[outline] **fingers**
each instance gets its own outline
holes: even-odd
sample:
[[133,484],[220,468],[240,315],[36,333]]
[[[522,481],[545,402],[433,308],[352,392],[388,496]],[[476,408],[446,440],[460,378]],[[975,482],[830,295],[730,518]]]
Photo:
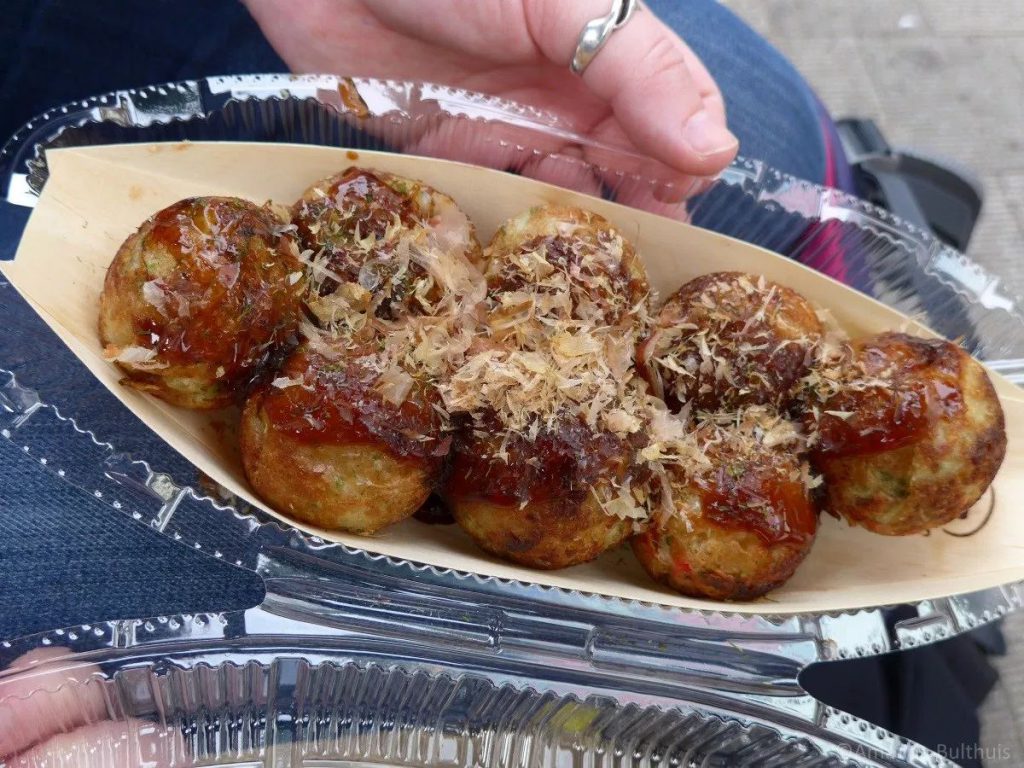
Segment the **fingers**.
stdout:
[[569,147],[559,156],[549,156],[533,157],[520,168],[521,174],[556,186],[597,197],[601,196],[603,191],[601,181],[590,167],[582,162],[576,162]]
[[438,119],[424,131],[401,142],[404,153],[432,156],[504,170],[518,170],[526,160],[524,145],[537,152],[557,152],[564,146],[564,141],[553,136],[535,136],[528,131],[506,123],[495,122],[487,123],[453,117]]
[[181,733],[174,729],[139,720],[109,721],[98,666],[75,658],[64,648],[45,648],[29,652],[13,662],[8,669],[17,675],[0,683],[0,762],[13,768],[22,766],[36,768],[67,766],[82,768],[117,766],[124,768],[175,768],[192,764]]
[[0,757],[18,752],[61,731],[67,731],[81,725],[105,719],[107,712],[100,685],[92,678],[100,673],[98,666],[70,659],[56,663],[58,659],[69,656],[67,649],[47,648],[30,652],[11,664],[11,669],[16,667],[37,672],[26,671],[0,685]]
[[[372,16],[390,29],[397,30],[410,37],[464,53],[492,63],[516,63],[528,60],[537,53],[525,25],[521,3],[504,0],[435,0],[428,6],[424,6],[423,0],[388,0],[384,2],[365,0],[362,4]],[[425,7],[430,7],[430,12],[424,12]]]
[[[725,126],[721,97],[709,75],[685,44],[650,12],[645,9],[635,14],[625,26],[614,32],[584,72],[583,81],[598,96],[608,102],[631,142],[638,148],[676,170],[695,175],[712,175],[723,169],[734,157],[738,148],[738,141]],[[587,20],[608,12],[607,2],[588,0],[570,4],[541,0],[524,0],[527,23],[538,49],[553,63],[567,67],[576,46],[579,32]]]
[[192,765],[192,761],[186,750],[183,737],[177,730],[138,720],[123,722],[104,722],[81,727],[72,731],[55,735],[21,753],[5,763],[11,768],[63,768],[70,765],[76,768],[175,768]]
[[585,158],[594,166],[605,169],[605,183],[614,190],[621,182],[623,177],[636,176],[648,183],[655,195],[662,199],[676,202],[685,198],[693,184],[694,175],[683,173],[650,156],[634,146],[623,127],[613,115],[609,115],[606,119],[595,125],[587,134],[594,143],[584,146]]
[[[466,120],[452,119],[439,121],[404,144],[406,153],[450,159],[517,173],[575,191],[598,197],[607,193],[617,202],[680,220],[686,217],[685,199],[699,191],[705,179],[686,176],[636,152],[628,155],[617,149],[604,150],[594,146],[580,147],[568,144],[554,136],[539,137],[507,124],[480,124]],[[628,147],[629,143],[612,117],[595,128],[592,135],[597,141],[615,147]]]
[[629,137],[641,150],[675,168],[691,174],[710,175],[720,171],[736,153],[738,142],[715,113],[706,107],[698,86],[687,66],[683,43],[649,13],[639,15],[612,37],[584,73],[584,80],[591,89],[609,101],[616,116]]
[[[564,188],[595,196],[602,196],[602,180],[582,157],[581,151],[553,137],[539,143],[534,135],[520,135],[521,129],[502,124],[475,124],[460,119],[441,122],[406,146],[405,152],[449,159],[517,173]],[[523,145],[530,146],[530,150],[523,149]]]
[[333,13],[330,0],[309,0],[305,2],[301,13],[288,11],[288,3],[283,0],[242,0],[259,26],[263,34],[292,71],[299,72],[317,71],[319,63],[331,54],[330,48],[338,35],[331,33],[341,21],[341,14]]
[[667,200],[659,198],[647,183],[639,182],[633,183],[628,182],[621,184],[615,197],[615,202],[679,221],[689,221],[687,204],[686,200]]

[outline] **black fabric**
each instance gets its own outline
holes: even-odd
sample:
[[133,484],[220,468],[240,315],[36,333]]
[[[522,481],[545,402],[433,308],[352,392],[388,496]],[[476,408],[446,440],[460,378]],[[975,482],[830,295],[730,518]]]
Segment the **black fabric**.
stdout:
[[801,683],[815,698],[924,745],[966,768],[981,768],[979,708],[999,676],[989,661],[989,648],[1003,644],[996,627],[989,627],[977,633],[970,633],[928,646],[874,658],[850,660],[813,665],[801,674]]

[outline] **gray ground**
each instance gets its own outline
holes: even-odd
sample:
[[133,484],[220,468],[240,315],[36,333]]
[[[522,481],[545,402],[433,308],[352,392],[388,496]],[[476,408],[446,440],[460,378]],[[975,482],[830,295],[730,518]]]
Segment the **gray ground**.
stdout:
[[[806,76],[836,116],[854,115],[874,118],[892,144],[947,157],[980,175],[986,190],[983,217],[968,254],[1002,278],[1015,294],[1024,295],[1024,64],[1024,0],[734,0],[724,1],[785,53]],[[1011,652],[997,662],[1002,678],[983,708],[983,746],[987,766],[1024,766],[1024,613],[1017,613],[1004,626]]]
[[982,222],[969,251],[974,260],[1003,277],[1018,295],[1024,295],[1024,260],[1019,259],[1024,233],[1024,0],[725,0],[727,4],[778,46],[811,82],[834,114],[873,117],[892,144],[941,155],[971,170],[983,180],[986,192]]

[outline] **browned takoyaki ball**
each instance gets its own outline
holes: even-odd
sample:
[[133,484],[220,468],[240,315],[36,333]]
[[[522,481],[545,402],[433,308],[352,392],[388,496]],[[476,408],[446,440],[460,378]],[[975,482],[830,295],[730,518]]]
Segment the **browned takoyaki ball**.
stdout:
[[457,522],[481,548],[497,556],[530,567],[553,569],[588,561],[628,537],[646,510],[630,490],[637,474],[636,455],[643,443],[631,370],[636,338],[646,317],[648,286],[644,270],[632,246],[600,216],[577,208],[542,205],[504,223],[485,250],[487,294],[483,321],[487,331],[446,386],[446,406],[464,417],[467,426],[459,433],[445,496]]
[[710,461],[707,466],[695,468],[669,464],[665,467],[670,491],[670,509],[655,512],[648,527],[633,539],[633,550],[643,566],[652,577],[684,595],[722,600],[749,600],[766,594],[790,578],[811,548],[817,528],[817,513],[808,490],[806,467],[792,451],[759,443],[752,435],[732,429],[715,429],[715,438],[704,443],[703,451]]
[[249,481],[262,498],[277,509],[300,520],[327,529],[369,534],[413,514],[435,487],[450,443],[436,408],[438,397],[430,381],[391,362],[382,362],[381,342],[373,337],[365,341],[323,338],[303,344],[287,359],[277,378],[249,398],[242,416],[241,445],[244,468]]
[[594,432],[581,422],[565,422],[556,430],[544,430],[533,441],[519,434],[505,438],[497,425],[461,431],[454,444],[452,467],[442,493],[456,521],[478,546],[497,557],[533,568],[557,569],[592,560],[609,548],[625,540],[633,531],[635,500],[621,497],[634,475],[632,458],[635,448],[631,440]]
[[287,225],[269,209],[238,198],[201,197],[182,200],[156,213],[125,241],[108,269],[100,299],[99,332],[107,354],[126,374],[125,383],[181,407],[204,409],[221,407],[243,399],[247,387],[267,369],[269,361],[294,339],[305,282],[293,239],[279,233]]
[[822,366],[808,377],[807,425],[816,434],[813,461],[824,478],[827,510],[877,533],[896,535],[918,533],[946,523],[967,511],[982,495],[997,473],[1007,446],[1001,405],[985,370],[960,347],[944,340],[924,339],[897,333],[886,333],[853,343],[833,366]]
[[810,363],[812,350],[822,334],[822,325],[813,307],[795,291],[760,277],[737,272],[722,272],[705,275],[688,282],[666,301],[653,323],[653,330],[638,350],[638,367],[655,392],[675,411],[688,402],[694,410],[729,411],[748,405],[784,406]]
[[371,293],[376,316],[391,319],[410,314],[437,314],[451,298],[459,299],[479,283],[480,248],[472,223],[451,198],[419,181],[369,169],[351,167],[308,188],[292,208],[292,220],[303,248],[311,251],[315,294],[331,294],[341,282],[354,282]]
[[490,330],[499,338],[507,334],[522,336],[538,325],[555,331],[582,326],[593,328],[622,327],[638,335],[647,316],[646,304],[650,290],[645,269],[634,248],[609,222],[597,214],[574,207],[548,205],[535,207],[503,224],[485,250],[489,311],[487,320]]

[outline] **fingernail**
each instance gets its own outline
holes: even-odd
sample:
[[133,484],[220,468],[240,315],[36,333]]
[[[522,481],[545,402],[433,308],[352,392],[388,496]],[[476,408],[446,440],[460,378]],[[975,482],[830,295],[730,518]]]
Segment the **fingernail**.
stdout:
[[702,109],[690,117],[683,126],[683,139],[697,155],[704,157],[722,153],[735,149],[738,144],[737,138],[726,128],[714,119],[707,110]]

